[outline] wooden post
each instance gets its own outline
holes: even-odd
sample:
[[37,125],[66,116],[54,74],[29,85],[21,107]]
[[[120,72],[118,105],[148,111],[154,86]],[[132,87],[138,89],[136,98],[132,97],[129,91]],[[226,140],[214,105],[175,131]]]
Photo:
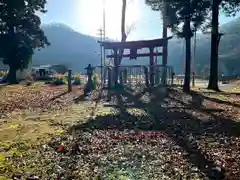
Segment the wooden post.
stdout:
[[114,72],[115,70],[114,75],[114,84],[116,85],[118,82],[119,70],[119,66],[117,65],[119,65],[118,61],[119,61],[118,53],[118,49],[114,49]]
[[144,67],[145,81],[147,89],[149,86],[149,80],[148,73],[148,69],[145,65]]
[[173,68],[171,68],[171,85],[175,84],[174,83],[174,79],[175,73],[173,72]]
[[157,86],[160,82],[160,75],[159,71],[160,69],[158,65],[157,56],[155,56],[155,83]]
[[128,72],[126,68],[124,70],[124,83],[127,84],[127,77],[128,79],[127,74],[128,76],[127,72]]
[[111,89],[112,87],[112,70],[109,66],[108,68],[108,89]]
[[112,77],[113,73],[112,72],[112,68],[108,67],[107,69],[108,77],[108,83],[107,90],[108,88],[107,95],[107,101],[111,101],[111,96],[112,82],[113,78]]
[[68,92],[72,92],[72,78],[71,80],[72,74],[72,70],[69,69],[68,72]]
[[120,83],[122,86],[123,82],[123,70],[120,70],[120,78],[119,76],[120,80]]
[[149,48],[150,52],[150,60],[149,58],[150,62],[149,60],[150,70],[150,84],[152,88],[154,85],[154,53],[153,55],[154,51],[153,53],[154,48],[152,47]]

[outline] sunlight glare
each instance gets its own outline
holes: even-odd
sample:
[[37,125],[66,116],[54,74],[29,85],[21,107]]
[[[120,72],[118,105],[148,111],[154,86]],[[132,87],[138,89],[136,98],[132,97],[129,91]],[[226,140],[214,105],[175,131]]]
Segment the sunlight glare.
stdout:
[[[103,5],[102,0],[81,0],[79,4],[78,3],[79,11],[78,15],[79,19],[79,23],[78,21],[79,27],[81,24],[81,31],[87,34],[95,36],[98,34],[97,30],[103,27]],[[106,36],[113,39],[120,39],[121,35],[121,16],[122,4],[122,0],[105,0],[106,2],[105,6],[106,22]],[[135,25],[133,24],[139,19],[140,15],[140,10],[139,1],[135,0],[128,0],[128,2],[131,1],[133,2],[128,3],[126,14],[126,28],[127,30],[129,26]]]

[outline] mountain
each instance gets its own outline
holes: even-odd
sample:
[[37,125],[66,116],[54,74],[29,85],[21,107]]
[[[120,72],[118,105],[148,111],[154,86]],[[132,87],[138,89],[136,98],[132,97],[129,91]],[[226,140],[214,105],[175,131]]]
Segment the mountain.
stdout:
[[[240,50],[239,52],[240,46],[240,18],[238,18],[226,24],[225,24],[220,27],[220,32],[224,34],[221,39],[219,47],[219,72],[227,75],[240,74]],[[201,72],[205,73],[204,69],[207,68],[209,69],[210,60],[210,56],[211,38],[209,34],[208,35],[199,33],[197,34],[196,53],[196,58],[195,65],[197,73],[200,74]],[[169,42],[169,64],[173,66],[176,72],[179,73],[184,69],[184,40],[182,39],[176,40],[178,39],[174,39]],[[193,46],[193,40],[192,43]],[[192,50],[193,52],[193,47]]]
[[[74,71],[83,72],[88,63],[95,65],[100,65],[100,57],[94,52],[99,52],[99,45],[97,42],[97,38],[81,34],[63,24],[55,23],[53,24],[49,24],[42,27],[52,45],[40,51],[35,53],[33,63],[36,64],[65,64]],[[220,53],[219,58],[219,71],[224,72],[224,74],[231,74],[235,71],[240,73],[240,65],[239,67],[234,64],[238,63],[238,57],[240,57],[239,47],[240,31],[238,35],[238,29],[240,29],[240,18],[239,18],[221,26],[220,31],[225,33],[221,40],[219,50]],[[197,36],[196,61],[195,59],[197,73],[205,72],[204,69],[209,68],[210,56],[210,35],[207,35],[199,33]],[[173,38],[173,39],[169,41],[169,54],[168,61],[174,68],[176,73],[182,73],[184,69],[185,52],[184,51],[184,40],[182,39]],[[121,62],[125,65],[134,64],[148,64],[148,58],[140,58],[137,60],[130,60],[126,59]],[[158,57],[159,61],[161,62],[161,57]]]
[[[97,42],[98,38],[85,35],[75,31],[71,28],[61,23],[44,24],[42,27],[51,44],[50,46],[35,52],[33,59],[33,65],[48,64],[62,64],[73,70],[73,72],[85,72],[84,68],[89,64],[95,65],[100,65],[100,58],[98,54],[100,47]],[[240,44],[240,17],[231,22],[223,25],[220,27],[220,31],[225,33],[221,40],[219,50],[219,71],[225,74],[232,74],[233,72],[240,73],[240,50],[239,52]],[[209,70],[210,54],[210,35],[198,33],[197,38],[196,59],[195,64],[196,70],[198,74],[202,73],[206,74]],[[173,38],[173,39],[169,41],[169,55],[168,59],[169,65],[173,66],[176,73],[182,73],[184,69],[184,60],[185,56],[184,47],[184,40],[182,39]],[[146,58],[138,58],[140,59],[130,61],[126,58],[122,63],[126,65],[131,64],[148,64],[149,60]],[[158,57],[159,61],[161,62],[161,57]],[[0,67],[2,67],[1,63]]]
[[234,71],[240,74],[240,30],[240,18],[238,18],[228,23],[223,26],[222,25],[221,31],[225,34],[222,39],[220,45],[220,55],[219,57],[220,59],[225,65],[229,71]]
[[51,24],[43,25],[42,28],[43,29],[51,44],[50,46],[40,50],[41,51],[36,51],[33,57],[33,65],[48,64],[63,64],[70,68],[75,72],[83,71],[87,64],[91,64],[98,65],[100,61],[99,56],[96,52],[100,52],[100,47],[98,43],[96,38],[90,36],[84,35],[75,31],[69,27],[63,24],[57,23],[53,23]]

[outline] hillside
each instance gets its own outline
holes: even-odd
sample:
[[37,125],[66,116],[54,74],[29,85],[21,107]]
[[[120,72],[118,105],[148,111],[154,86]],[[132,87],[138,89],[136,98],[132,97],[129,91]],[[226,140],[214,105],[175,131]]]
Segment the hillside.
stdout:
[[240,18],[238,18],[229,23],[224,25],[221,30],[225,34],[222,39],[222,41],[220,47],[220,58],[224,63],[229,70],[236,71],[239,73],[240,73],[240,50],[239,52],[240,46]]
[[[96,65],[99,65],[100,61],[98,55],[93,52],[99,52],[99,45],[94,37],[84,35],[73,30],[65,25],[55,23],[57,24],[44,25],[43,28],[51,43],[51,46],[41,51],[36,53],[34,57],[34,64],[60,64],[66,64],[70,68],[71,68],[75,71],[83,71],[83,67],[84,67],[89,63]],[[220,63],[219,62],[220,70],[226,74],[230,74],[234,71],[240,72],[240,70],[235,65],[237,62],[240,55],[238,51],[239,42],[240,38],[240,34],[236,33],[237,29],[240,29],[240,18],[222,26],[221,29],[222,32],[227,33],[222,38],[220,45],[220,53],[219,57]],[[197,38],[196,65],[196,71],[201,72],[204,66],[209,66],[210,52],[210,35],[198,34]],[[174,66],[176,73],[181,73],[184,68],[184,57],[183,40],[174,38],[169,43],[169,65]],[[143,59],[139,59],[136,61],[130,61],[126,60],[123,60],[123,64],[147,64],[149,60]],[[158,59],[161,61],[161,58]]]
[[44,64],[63,64],[67,66],[75,71],[82,71],[85,66],[89,63],[93,64],[97,64],[99,61],[99,56],[94,52],[99,52],[100,48],[96,38],[78,33],[69,27],[63,24],[55,23],[54,24],[44,25],[42,27],[51,44],[50,46],[46,48],[36,52],[33,58],[33,65]]
[[[225,34],[221,39],[219,49],[219,71],[225,74],[230,75],[234,73],[240,74],[240,60],[239,62],[240,54],[239,50],[240,46],[240,18],[238,18],[226,24],[225,24],[220,27],[220,32]],[[202,71],[204,66],[209,66],[210,56],[210,35],[198,34],[197,37],[196,61],[196,69],[198,72]],[[178,40],[182,42],[178,44],[176,39],[173,39],[169,44],[169,60],[170,64],[174,66],[177,73],[184,67],[183,40]]]
[[[52,45],[48,47],[39,51],[36,51],[33,58],[33,65],[48,64],[63,64],[70,68],[75,72],[84,72],[84,68],[90,63],[94,65],[100,65],[100,58],[97,54],[100,48],[97,42],[97,38],[85,35],[75,31],[69,27],[63,24],[59,23],[49,24],[41,26]],[[220,53],[219,57],[220,63],[220,71],[226,74],[231,74],[235,71],[240,74],[240,63],[238,59],[240,56],[239,48],[240,36],[239,28],[240,30],[240,18],[239,18],[220,27],[222,33],[223,31],[226,35],[223,36],[220,45]],[[175,38],[169,41],[169,65],[172,65],[174,68],[176,73],[180,73],[183,72],[184,66],[184,40]],[[209,66],[210,52],[210,35],[198,34],[197,38],[196,65],[196,70],[199,72],[203,71],[203,67]],[[123,64],[147,64],[149,60],[145,59],[138,59],[137,61],[133,60],[134,61],[123,60]],[[161,58],[158,59],[161,61]]]

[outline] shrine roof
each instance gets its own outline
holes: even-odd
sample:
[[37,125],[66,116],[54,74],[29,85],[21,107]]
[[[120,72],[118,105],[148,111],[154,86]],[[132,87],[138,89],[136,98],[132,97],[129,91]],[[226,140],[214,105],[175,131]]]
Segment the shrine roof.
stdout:
[[[136,48],[138,49],[142,48],[159,47],[163,46],[165,44],[165,40],[163,39],[154,39],[152,40],[145,40],[135,41],[119,42],[103,42],[101,43],[104,48],[107,49],[117,49],[121,48],[128,49]],[[167,41],[172,38],[173,37],[169,37],[168,36]]]

